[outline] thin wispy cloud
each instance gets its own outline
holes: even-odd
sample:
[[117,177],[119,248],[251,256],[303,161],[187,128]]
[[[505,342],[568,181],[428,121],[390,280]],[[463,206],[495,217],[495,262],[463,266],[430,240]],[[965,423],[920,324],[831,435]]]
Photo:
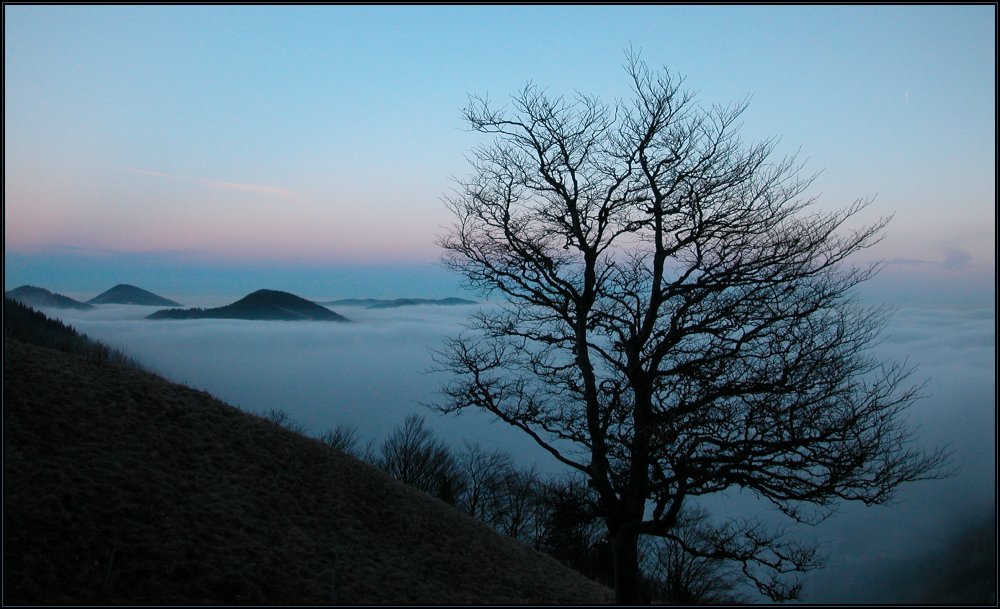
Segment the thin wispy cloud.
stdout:
[[936,265],[937,263],[927,260],[904,258],[893,258],[885,261],[886,264],[909,266],[915,266]]
[[951,271],[964,269],[970,266],[973,256],[968,252],[962,249],[953,247],[943,247],[943,259],[939,261],[898,257],[884,260],[884,264],[893,265],[915,267],[927,266],[936,267]]
[[300,195],[293,190],[272,186],[248,183],[243,183],[183,176],[135,168],[126,169],[131,173],[162,178],[175,181],[193,183],[216,189],[244,191],[273,196],[285,199],[294,199]]

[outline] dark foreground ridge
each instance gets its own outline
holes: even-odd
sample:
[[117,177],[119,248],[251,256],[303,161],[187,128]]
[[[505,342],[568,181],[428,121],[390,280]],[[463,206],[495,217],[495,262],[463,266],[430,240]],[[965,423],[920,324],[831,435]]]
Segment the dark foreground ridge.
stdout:
[[165,298],[143,289],[132,285],[124,284],[119,284],[88,301],[91,304],[124,304],[154,306],[182,306],[178,302]]
[[29,306],[40,307],[87,310],[94,308],[89,304],[78,301],[66,296],[35,286],[25,285],[12,290],[5,292],[5,296]]
[[350,320],[320,305],[290,293],[281,291],[263,289],[254,292],[231,304],[216,308],[208,308],[170,309],[158,311],[148,316],[149,319],[197,319],[204,318],[258,320],[308,320],[345,322]]
[[612,600],[610,591],[572,571],[551,558],[515,542],[440,501],[396,481],[381,472],[326,445],[218,401],[206,393],[176,385],[147,372],[23,342],[4,332],[4,604],[13,604],[405,604],[603,603]]

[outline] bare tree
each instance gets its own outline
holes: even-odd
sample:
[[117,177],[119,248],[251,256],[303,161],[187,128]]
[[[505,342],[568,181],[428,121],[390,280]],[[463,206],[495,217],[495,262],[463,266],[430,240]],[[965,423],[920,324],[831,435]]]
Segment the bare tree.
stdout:
[[306,429],[304,425],[296,421],[284,410],[274,408],[270,408],[259,415],[266,420],[276,425],[298,434],[303,434]]
[[382,442],[371,462],[394,478],[451,504],[455,504],[461,489],[462,479],[461,472],[452,453],[442,441],[436,438],[431,430],[425,426],[423,418],[418,415],[409,415],[400,426],[396,427]]
[[723,558],[707,555],[697,555],[685,550],[685,546],[698,548],[713,536],[713,529],[705,523],[707,515],[702,509],[685,509],[679,515],[674,530],[674,536],[685,540],[684,545],[667,538],[659,538],[647,551],[646,572],[652,597],[673,604],[744,604],[748,601],[737,592],[740,581],[735,565]]
[[336,426],[328,430],[319,436],[319,440],[328,446],[359,459],[363,458],[366,451],[361,446],[361,442],[355,425],[351,424],[338,423]]
[[534,547],[545,552],[591,579],[609,585],[613,578],[613,567],[606,537],[602,531],[602,525],[592,490],[580,476],[554,477],[541,485],[540,492],[543,509],[540,535]]
[[[848,258],[878,242],[889,218],[854,227],[868,201],[860,200],[841,211],[820,212],[804,194],[811,182],[792,158],[773,160],[774,141],[745,146],[735,135],[746,104],[702,109],[668,71],[652,72],[631,52],[626,67],[634,97],[610,107],[589,96],[553,97],[529,84],[503,109],[474,96],[463,113],[473,130],[493,137],[470,156],[474,174],[445,199],[457,222],[440,240],[446,265],[462,274],[470,287],[502,294],[507,305],[476,315],[470,331],[448,341],[436,357],[441,368],[455,375],[444,389],[443,412],[479,407],[524,432],[561,463],[588,476],[612,545],[618,601],[642,601],[637,545],[641,534],[672,538],[684,500],[733,488],[748,489],[799,521],[819,519],[840,499],[883,504],[901,483],[939,476],[944,454],[913,449],[901,413],[918,396],[905,365],[877,361],[870,354],[887,317],[886,310],[861,306],[854,288],[874,275],[878,267],[849,265]],[[794,598],[798,587],[781,576],[817,565],[815,551],[781,542],[752,524],[726,523],[718,529],[710,552],[739,561],[748,577],[773,599]]]
[[502,480],[502,509],[495,513],[490,524],[500,532],[530,545],[537,546],[543,535],[546,511],[541,490],[543,482],[533,465],[530,469],[512,468]]
[[495,527],[497,518],[505,510],[505,482],[514,471],[512,460],[508,454],[498,450],[487,452],[480,444],[466,441],[457,455],[456,460],[463,479],[462,491],[458,499],[458,505],[470,515],[487,524]]

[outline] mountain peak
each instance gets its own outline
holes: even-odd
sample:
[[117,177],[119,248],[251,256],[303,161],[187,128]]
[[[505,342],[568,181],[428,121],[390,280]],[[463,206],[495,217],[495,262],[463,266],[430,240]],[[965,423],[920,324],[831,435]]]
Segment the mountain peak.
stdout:
[[37,307],[66,308],[85,310],[93,308],[90,304],[80,302],[66,296],[52,292],[46,289],[29,285],[23,285],[13,290],[6,292],[5,295],[12,299],[29,306]]
[[152,319],[175,319],[220,318],[258,320],[308,320],[331,321],[349,321],[348,319],[321,305],[287,292],[267,289],[260,289],[231,304],[222,307],[207,309],[173,309],[157,311],[148,317]]
[[91,304],[129,304],[151,306],[180,306],[180,304],[172,300],[157,295],[141,288],[128,284],[119,284],[87,302]]

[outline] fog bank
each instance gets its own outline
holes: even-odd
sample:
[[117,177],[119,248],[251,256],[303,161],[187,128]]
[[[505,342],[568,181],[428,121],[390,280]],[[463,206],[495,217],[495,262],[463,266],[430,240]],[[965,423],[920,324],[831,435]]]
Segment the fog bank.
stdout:
[[[522,464],[536,463],[545,471],[561,471],[553,459],[523,435],[479,412],[443,418],[420,404],[433,401],[444,377],[427,371],[432,365],[430,350],[461,330],[463,322],[476,306],[441,307],[429,305],[377,310],[354,307],[334,308],[354,323],[199,320],[155,321],[143,319],[155,308],[106,304],[92,311],[48,310],[86,334],[121,349],[167,379],[199,388],[250,412],[282,409],[314,435],[341,423],[356,425],[362,440],[379,439],[411,413],[424,414],[430,427],[456,448],[466,439],[509,452]],[[915,367],[913,382],[926,381],[925,396],[908,411],[917,444],[951,447],[956,473],[949,479],[914,483],[902,488],[892,505],[869,508],[845,503],[832,518],[815,527],[792,529],[798,534],[819,540],[831,558],[827,568],[807,575],[803,600],[815,602],[910,602],[912,588],[893,575],[918,558],[943,554],[966,523],[981,521],[984,514],[995,514],[996,474],[995,309],[900,309],[892,319],[875,354],[884,359],[906,360]],[[736,512],[749,509],[745,498],[711,499],[712,506]],[[189,307],[221,304],[216,300],[184,304]]]

